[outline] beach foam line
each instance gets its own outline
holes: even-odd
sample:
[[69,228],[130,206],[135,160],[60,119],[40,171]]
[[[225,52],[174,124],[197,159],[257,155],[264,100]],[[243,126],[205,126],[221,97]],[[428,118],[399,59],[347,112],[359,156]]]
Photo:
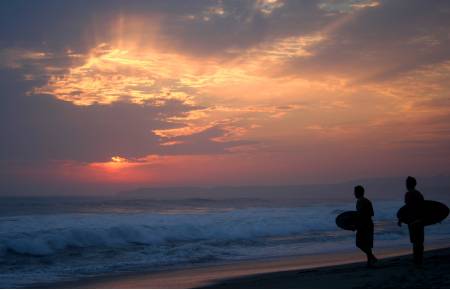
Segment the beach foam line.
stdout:
[[[66,282],[41,285],[36,286],[40,288],[109,288],[113,289],[124,288],[132,289],[143,288],[193,288],[214,287],[218,286],[220,282],[233,280],[256,275],[287,271],[296,271],[299,275],[301,270],[303,274],[312,270],[316,270],[325,267],[333,267],[362,262],[365,260],[365,256],[356,249],[350,252],[318,254],[262,260],[256,260],[233,262],[217,265],[205,265],[186,269],[131,273],[111,276],[100,276],[91,278],[87,278],[72,282]],[[380,259],[390,258],[404,255],[408,255],[412,252],[410,248],[397,248],[395,249],[376,249],[376,253]],[[427,246],[427,252],[438,249],[446,249],[450,251],[450,241],[446,243]],[[408,256],[407,260],[412,263]],[[233,286],[230,288],[239,288]]]

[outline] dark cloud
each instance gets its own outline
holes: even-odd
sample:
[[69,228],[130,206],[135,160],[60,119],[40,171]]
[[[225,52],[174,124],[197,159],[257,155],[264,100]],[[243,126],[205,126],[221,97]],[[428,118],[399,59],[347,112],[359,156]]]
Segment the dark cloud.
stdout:
[[[2,121],[0,125],[1,142],[1,160],[15,160],[19,159],[30,160],[60,159],[86,161],[100,161],[107,160],[116,155],[127,157],[137,157],[144,156],[154,150],[157,144],[157,139],[151,134],[151,128],[166,128],[171,126],[160,119],[160,117],[180,114],[190,109],[179,103],[173,102],[163,107],[155,107],[150,105],[142,106],[124,103],[115,103],[111,105],[76,106],[67,102],[60,101],[49,95],[40,95],[26,96],[23,91],[12,94],[13,88],[8,91],[9,87],[16,85],[29,85],[19,82],[11,84],[6,76],[2,77],[2,82],[8,82],[1,85],[5,90],[0,100],[0,108]],[[8,75],[10,71],[2,73]]]
[[[305,0],[301,1],[287,0],[269,14],[265,14],[260,11],[256,1],[203,1],[199,0],[159,1],[84,1],[19,1],[2,2],[0,12],[0,47],[22,47],[52,51],[70,48],[82,52],[101,42],[110,40],[113,32],[112,25],[119,16],[140,16],[146,27],[151,27],[156,15],[161,22],[159,41],[172,49],[195,55],[219,55],[232,56],[261,43],[285,37],[306,35],[321,31],[325,27],[353,13],[352,19],[330,33],[327,41],[314,48],[316,56],[307,60],[301,59],[292,63],[292,70],[305,73],[326,71],[356,73],[358,69],[369,66],[379,67],[394,63],[399,64],[377,73],[372,77],[379,80],[419,66],[448,59],[450,5],[449,1],[382,1],[380,6],[361,9],[360,11],[332,12],[321,8],[321,2]],[[343,5],[350,1],[333,1],[333,5]],[[145,39],[145,29],[140,35]],[[213,12],[220,8],[222,13]]]
[[[231,18],[224,22],[213,20],[208,32],[203,33],[200,27],[209,27],[203,23],[189,23],[181,21],[187,15],[198,14],[218,5],[220,1],[52,1],[32,2],[31,1],[2,2],[0,12],[0,52],[6,58],[1,61],[11,62],[19,68],[1,70],[0,135],[3,141],[0,146],[0,160],[74,160],[84,162],[109,160],[111,156],[118,155],[129,158],[138,158],[150,154],[168,154],[223,153],[229,147],[242,144],[238,142],[216,142],[211,139],[225,133],[224,129],[216,128],[180,139],[183,143],[175,146],[163,147],[159,145],[160,139],[151,132],[155,129],[167,129],[185,125],[167,122],[166,118],[173,116],[180,116],[196,108],[176,100],[164,100],[164,106],[155,106],[150,102],[144,105],[119,102],[108,105],[76,106],[71,103],[58,100],[50,95],[25,95],[31,89],[45,84],[50,76],[42,70],[46,66],[60,68],[58,75],[62,74],[73,62],[64,51],[69,48],[82,52],[86,51],[103,38],[108,39],[111,35],[111,24],[120,15],[125,14],[147,16],[150,20],[153,15],[162,14],[170,40],[181,38],[180,45],[194,48],[204,46],[212,51],[218,48],[224,49],[236,42],[244,41],[245,34],[252,34],[258,27],[258,22],[245,31],[228,33],[227,21],[232,21],[236,15],[227,13]],[[249,11],[254,4],[244,1],[227,4],[227,11]],[[47,53],[44,57],[33,59],[24,59],[22,54],[28,51],[41,51]],[[228,35],[235,34],[239,37],[225,37],[217,29]],[[23,80],[26,74],[32,75],[32,80]],[[239,27],[241,23],[234,23],[232,29]],[[205,43],[215,43],[210,48]],[[194,44],[186,46],[187,41]],[[244,19],[246,15],[236,17]],[[190,26],[184,30],[179,28]]]
[[183,116],[192,110],[200,108],[175,100],[164,100],[163,105],[152,102],[148,102],[142,105],[130,103],[118,102],[107,105],[76,106],[71,103],[59,100],[49,95],[35,95],[29,96],[24,94],[38,81],[25,81],[17,70],[1,70],[0,75],[0,86],[2,90],[0,101],[0,137],[2,141],[0,145],[0,160],[74,160],[84,162],[105,161],[116,155],[128,158],[137,158],[152,154],[183,154],[206,153],[224,153],[228,147],[236,146],[235,142],[215,142],[210,140],[225,133],[222,129],[216,128],[187,137],[180,138],[184,143],[169,150],[165,147],[158,144],[162,140],[151,131],[157,129],[169,129],[185,125],[181,123],[171,123],[166,120],[174,116]]
[[83,52],[90,48],[95,44],[110,39],[112,31],[111,26],[118,16],[125,14],[142,14],[151,19],[153,15],[163,13],[170,16],[200,11],[205,7],[210,5],[215,1],[195,1],[189,0],[167,1],[154,1],[132,0],[128,1],[118,0],[105,0],[91,1],[87,0],[75,1],[62,1],[54,0],[34,1],[19,0],[15,1],[1,1],[0,6],[0,47],[26,47],[31,49],[64,50],[68,48]]
[[450,2],[446,1],[383,1],[380,6],[363,9],[352,16],[342,16],[350,19],[327,35],[327,40],[313,48],[314,56],[306,59],[302,58],[290,62],[290,71],[305,75],[332,74],[350,77],[357,81],[383,81],[425,65],[430,65],[442,62],[450,59],[450,53],[448,49],[450,42],[449,28],[450,24]]
[[[230,57],[238,55],[248,49],[265,42],[270,42],[280,38],[309,34],[334,19],[318,8],[317,1],[281,1],[283,5],[275,9],[269,14],[264,14],[258,8],[257,1],[219,1],[191,14],[194,18],[190,20],[183,16],[189,15],[184,13],[178,17],[166,18],[164,22],[162,34],[167,36],[172,45],[181,51],[196,55],[212,55]],[[207,14],[208,8],[219,7],[223,10],[223,14]]]
[[[318,2],[309,0],[299,1],[283,1],[283,5],[275,9],[268,15],[260,11],[257,1],[213,1],[191,0],[165,1],[139,1],[135,0],[125,1],[86,1],[58,1],[50,0],[35,2],[17,0],[13,2],[2,2],[0,13],[0,47],[26,47],[32,49],[55,51],[73,49],[83,53],[96,44],[111,40],[114,33],[112,26],[120,16],[131,17],[138,16],[145,22],[145,27],[152,27],[155,17],[161,21],[161,28],[159,42],[167,43],[167,47],[195,55],[230,55],[230,50],[241,51],[263,42],[286,36],[308,34],[333,19],[318,7]],[[145,40],[147,31],[143,30],[140,36]],[[220,8],[224,14],[219,14],[213,11]]]

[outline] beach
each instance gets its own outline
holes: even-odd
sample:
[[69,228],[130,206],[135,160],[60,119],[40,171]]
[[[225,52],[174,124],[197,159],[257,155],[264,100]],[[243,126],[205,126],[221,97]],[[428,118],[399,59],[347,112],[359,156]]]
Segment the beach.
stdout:
[[46,285],[34,285],[39,288],[181,288],[446,288],[450,287],[450,247],[426,250],[424,266],[419,269],[414,266],[408,249],[387,249],[378,251],[379,261],[375,268],[366,268],[363,255],[356,250],[348,253],[325,254],[255,261],[245,261],[220,265],[212,265],[186,269],[139,273],[99,277],[71,282],[65,282]]
[[426,252],[426,259],[422,267],[418,268],[412,264],[412,258],[410,255],[387,258],[380,260],[378,264],[375,268],[370,268],[366,267],[365,263],[356,263],[327,267],[316,268],[301,270],[295,270],[248,276],[240,278],[222,281],[208,286],[208,288],[366,288],[370,289],[377,288],[450,288],[450,248],[430,251]]
[[[217,200],[208,199],[155,200],[74,198],[57,200],[41,198],[25,200],[3,200],[0,235],[0,288],[54,287],[59,288],[197,288],[228,280],[246,276],[363,262],[365,257],[355,246],[355,232],[339,229],[334,222],[337,214],[354,208],[353,203],[338,201],[316,202],[297,201],[238,199]],[[375,238],[375,254],[380,258],[409,254],[411,250],[407,227],[398,227],[393,215],[398,208],[398,201],[376,201]],[[426,227],[426,250],[450,247],[450,221],[445,219],[442,224]]]

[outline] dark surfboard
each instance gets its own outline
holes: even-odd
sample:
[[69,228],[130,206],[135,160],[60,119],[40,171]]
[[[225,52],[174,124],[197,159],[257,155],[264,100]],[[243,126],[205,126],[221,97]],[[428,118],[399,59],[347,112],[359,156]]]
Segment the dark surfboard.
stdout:
[[435,201],[429,200],[425,200],[421,208],[419,214],[406,205],[400,208],[397,213],[397,217],[402,223],[408,224],[415,221],[419,219],[422,221],[425,226],[431,225],[442,222],[449,214],[449,208],[445,204]]
[[355,211],[347,211],[340,214],[336,217],[336,222],[337,226],[345,230],[356,230],[356,224],[358,217],[358,213]]

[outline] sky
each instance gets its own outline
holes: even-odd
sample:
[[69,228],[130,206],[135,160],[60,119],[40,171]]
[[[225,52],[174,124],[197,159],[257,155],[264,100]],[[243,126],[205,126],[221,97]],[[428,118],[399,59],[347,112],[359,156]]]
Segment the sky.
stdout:
[[418,175],[429,176],[450,174],[450,1],[319,0],[315,1],[284,0],[226,1],[177,0],[169,1],[45,1],[16,1],[0,1],[0,195],[101,192],[146,186],[280,185],[287,184],[330,183],[360,178]]

